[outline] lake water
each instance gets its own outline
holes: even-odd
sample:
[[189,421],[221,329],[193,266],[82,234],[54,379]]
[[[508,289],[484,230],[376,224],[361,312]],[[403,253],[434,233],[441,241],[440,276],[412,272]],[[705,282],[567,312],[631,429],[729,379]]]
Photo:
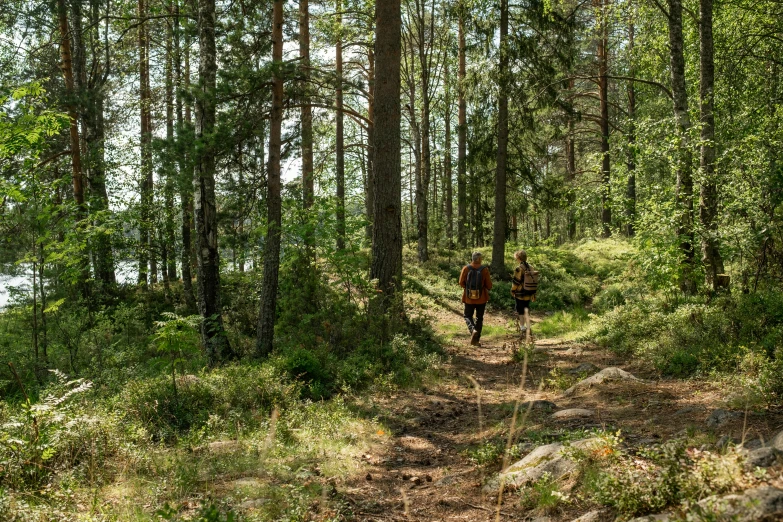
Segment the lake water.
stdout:
[[[28,268],[17,275],[12,275],[0,273],[0,309],[4,308],[11,300],[14,295],[21,292],[22,294],[29,295],[32,290],[32,283],[30,270]],[[124,261],[119,263],[116,268],[116,275],[118,283],[124,284],[134,282],[137,277],[137,264],[133,261]]]

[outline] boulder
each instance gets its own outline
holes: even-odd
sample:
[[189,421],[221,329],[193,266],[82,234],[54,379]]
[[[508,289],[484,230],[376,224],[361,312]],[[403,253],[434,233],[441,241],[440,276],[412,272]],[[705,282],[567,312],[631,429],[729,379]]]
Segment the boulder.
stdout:
[[[762,486],[738,494],[734,494],[721,497],[713,496],[698,502],[698,520],[713,520],[717,522],[771,522],[783,519],[783,490],[770,486]],[[667,514],[660,514],[634,518],[629,522],[667,522],[671,520],[682,520]]]
[[707,427],[713,429],[721,427],[735,420],[739,419],[744,415],[740,412],[730,411],[723,409],[715,409],[706,420]]
[[615,367],[610,367],[604,369],[588,378],[584,379],[580,381],[564,392],[564,396],[570,396],[581,390],[597,385],[609,382],[618,382],[622,381],[633,382],[643,382],[642,380],[619,368]]
[[783,431],[782,431],[778,433],[777,433],[770,441],[769,445],[779,450],[783,451]]
[[558,479],[575,470],[578,464],[568,457],[569,448],[585,449],[601,443],[599,438],[590,438],[574,442],[568,446],[561,443],[554,443],[538,447],[522,459],[507,468],[485,486],[485,492],[496,491],[502,482],[505,486],[519,487],[538,480],[545,474],[550,474],[553,478]]
[[553,413],[552,418],[560,420],[565,420],[577,418],[588,418],[594,416],[594,411],[592,410],[577,408],[573,408],[569,409],[563,410]]
[[750,471],[758,467],[761,468],[767,468],[783,462],[783,452],[773,447],[763,447],[755,449],[742,451],[746,459],[745,464],[746,468]]
[[783,490],[770,486],[763,486],[740,493],[721,497],[711,497],[701,501],[697,504],[707,512],[718,516],[713,519],[718,521],[745,522],[770,522],[783,519]]
[[591,363],[582,363],[577,366],[567,370],[567,373],[574,375],[589,374],[593,374],[599,371],[600,369],[599,367]]
[[519,411],[524,411],[528,409],[537,410],[552,411],[557,409],[557,405],[553,402],[545,400],[534,400],[520,403],[519,407]]
[[603,512],[601,511],[591,511],[573,520],[572,522],[599,522],[602,518]]

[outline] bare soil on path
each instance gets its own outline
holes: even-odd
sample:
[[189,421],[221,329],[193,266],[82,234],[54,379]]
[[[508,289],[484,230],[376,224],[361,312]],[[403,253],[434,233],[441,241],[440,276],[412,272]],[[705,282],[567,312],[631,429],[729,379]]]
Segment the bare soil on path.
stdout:
[[[357,521],[495,521],[499,495],[483,491],[485,482],[502,468],[500,457],[481,462],[481,448],[500,447],[502,451],[517,401],[551,400],[558,410],[581,408],[594,412],[588,417],[556,419],[548,409],[531,409],[514,438],[522,456],[542,443],[541,435],[593,429],[620,430],[625,443],[640,445],[661,441],[683,434],[685,430],[702,430],[709,438],[725,435],[738,439],[767,438],[783,424],[782,413],[752,414],[734,419],[718,429],[710,430],[704,424],[711,411],[720,406],[725,393],[714,383],[692,380],[661,380],[652,372],[602,349],[554,339],[538,339],[529,354],[527,373],[521,388],[523,365],[512,358],[521,341],[509,326],[514,317],[488,311],[484,322],[496,331],[508,330],[509,334],[484,337],[480,348],[470,346],[467,331],[445,344],[448,359],[441,380],[421,390],[407,390],[375,400],[374,409],[394,435],[361,458],[364,462],[361,474],[337,486],[339,496],[350,505]],[[564,396],[561,386],[552,383],[552,375],[562,375],[584,363],[591,363],[600,369],[613,366],[626,370],[644,381],[611,383]],[[507,491],[500,506],[500,520],[534,520],[538,514],[525,510],[517,493]],[[596,507],[585,501],[573,501],[563,510],[540,520],[570,521]],[[461,316],[454,311],[438,311],[433,323],[444,333],[465,325]],[[534,329],[543,316],[534,314]]]

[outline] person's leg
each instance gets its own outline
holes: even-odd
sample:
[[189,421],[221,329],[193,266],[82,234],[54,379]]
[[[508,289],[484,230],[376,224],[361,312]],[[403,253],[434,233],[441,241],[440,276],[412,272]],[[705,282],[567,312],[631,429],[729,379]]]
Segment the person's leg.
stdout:
[[475,305],[464,303],[464,311],[463,315],[470,334],[472,334],[475,328],[475,324],[473,318],[474,313],[475,309]]
[[484,317],[486,306],[486,304],[482,304],[480,305],[476,305],[476,319],[475,328],[479,335],[479,339],[482,331]]
[[524,309],[525,330],[526,336],[526,342],[529,344],[531,340],[532,333],[530,319],[529,306]]
[[524,335],[526,328],[525,318],[526,302],[519,299],[515,299],[515,311],[518,316],[518,325],[520,333]]

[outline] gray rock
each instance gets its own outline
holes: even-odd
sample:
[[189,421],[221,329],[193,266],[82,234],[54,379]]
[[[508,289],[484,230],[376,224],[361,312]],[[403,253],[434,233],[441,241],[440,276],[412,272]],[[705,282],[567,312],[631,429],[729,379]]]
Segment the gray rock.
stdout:
[[603,512],[601,511],[592,511],[583,515],[578,518],[573,520],[572,522],[598,522],[601,520]]
[[778,433],[777,433],[770,441],[769,445],[779,450],[783,451],[783,431],[782,431]]
[[[698,502],[700,520],[714,520],[718,522],[771,522],[783,519],[783,490],[770,486],[762,486],[744,492],[740,494],[734,494],[721,497],[710,497]],[[628,522],[666,522],[673,520],[672,515],[666,514],[658,514],[633,519]]]
[[580,381],[564,392],[564,396],[570,396],[583,389],[592,387],[593,386],[610,382],[628,381],[629,382],[644,382],[631,374],[617,367],[610,367],[604,369],[592,376]]
[[488,483],[484,488],[486,492],[496,491],[502,483],[508,486],[521,486],[538,480],[546,473],[557,479],[577,469],[577,463],[568,457],[569,448],[583,449],[601,443],[599,438],[590,438],[574,442],[567,446],[561,443],[554,443],[538,447],[521,460],[513,464]]
[[269,501],[266,499],[251,499],[253,500],[248,500],[241,503],[238,507],[242,510],[249,510],[261,508],[265,504]]
[[594,415],[594,410],[575,408],[555,412],[552,416],[552,418],[561,420],[579,418],[588,418]]
[[761,468],[767,468],[783,462],[783,452],[773,447],[762,447],[752,450],[747,450],[743,451],[746,459],[745,464],[747,470],[752,470],[758,467]]
[[732,442],[733,442],[731,437],[727,435],[722,435],[715,444],[715,448],[721,450],[725,449]]
[[568,370],[567,369],[567,373],[575,375],[586,374],[593,374],[599,371],[600,369],[599,367],[591,363],[582,363],[577,366]]
[[706,420],[706,424],[708,428],[718,428],[723,426],[734,420],[741,418],[743,414],[740,412],[730,411],[722,409],[715,409]]
[[701,412],[704,408],[702,406],[694,405],[689,405],[691,406],[686,406],[676,411],[673,415],[683,415]]
[[760,439],[754,439],[746,441],[743,445],[742,443],[742,448],[748,450],[753,450],[761,448],[764,446],[763,441]]
[[719,516],[714,520],[738,522],[770,522],[783,519],[783,490],[770,486],[762,486],[741,493],[722,497],[711,497],[701,501],[697,504],[707,512]]
[[628,522],[669,522],[671,519],[671,515],[665,514],[658,514],[656,515],[651,515],[635,518]]
[[552,411],[557,409],[557,405],[553,402],[545,400],[535,400],[531,401],[528,401],[520,404],[519,409],[520,411],[524,411],[529,408],[533,410],[537,410]]

